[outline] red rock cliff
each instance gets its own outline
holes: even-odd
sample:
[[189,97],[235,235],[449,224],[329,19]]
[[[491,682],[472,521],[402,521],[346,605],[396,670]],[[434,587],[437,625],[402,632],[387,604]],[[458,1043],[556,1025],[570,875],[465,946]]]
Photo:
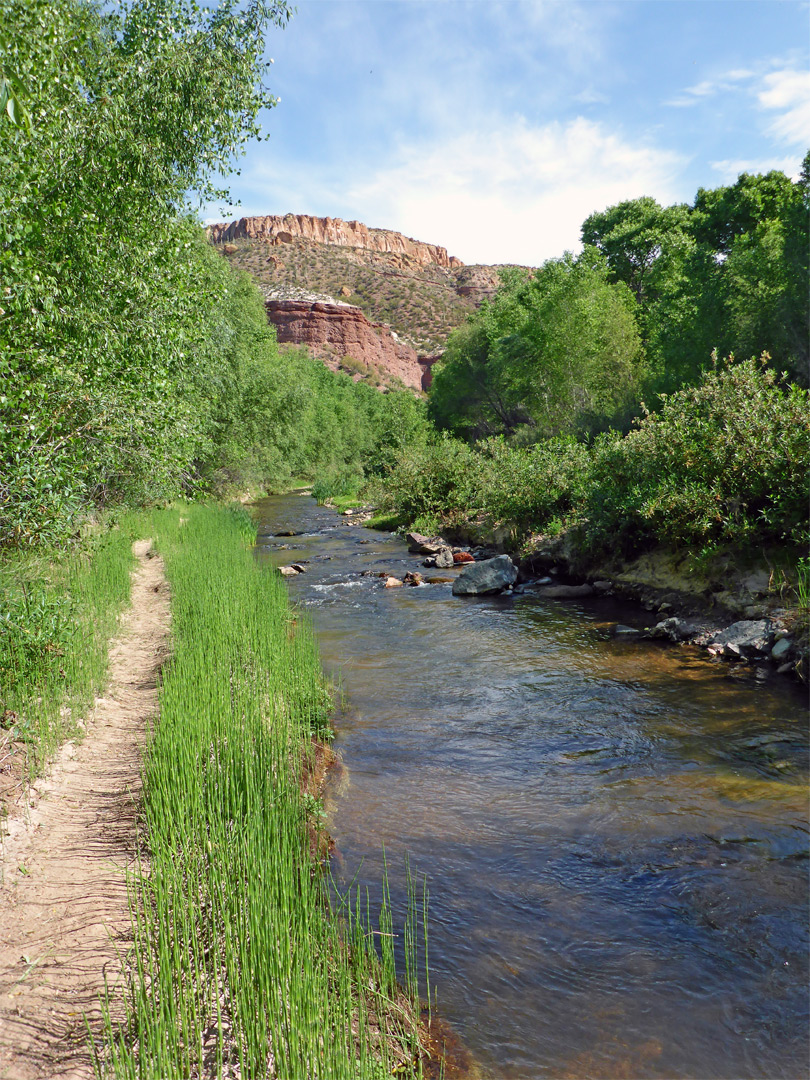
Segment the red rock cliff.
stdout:
[[449,269],[461,268],[464,264],[453,256],[449,256],[445,248],[411,239],[398,232],[370,228],[358,221],[346,222],[339,218],[287,214],[247,217],[228,223],[217,223],[208,227],[209,238],[214,243],[222,243],[243,238],[261,240],[271,244],[290,243],[297,236],[324,244],[365,248],[372,251],[389,252],[409,256],[422,265],[434,264]]
[[412,389],[424,389],[429,367],[434,358],[426,358],[424,366],[414,349],[396,340],[386,326],[370,322],[359,308],[349,305],[293,300],[268,299],[265,304],[269,322],[276,326],[278,342],[307,346],[329,366],[335,368],[348,358],[359,368],[376,369],[396,378]]

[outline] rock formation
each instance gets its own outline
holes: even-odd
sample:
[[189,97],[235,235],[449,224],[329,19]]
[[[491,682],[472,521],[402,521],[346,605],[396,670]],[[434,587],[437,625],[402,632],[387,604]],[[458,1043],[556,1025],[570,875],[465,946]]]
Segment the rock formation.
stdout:
[[411,239],[398,232],[370,228],[358,220],[346,222],[339,218],[287,214],[246,217],[229,223],[217,223],[208,227],[209,238],[214,243],[222,243],[240,239],[260,240],[274,245],[289,244],[298,236],[321,244],[363,248],[367,250],[398,254],[408,256],[420,265],[434,264],[447,269],[461,268],[464,264],[454,256],[449,256],[445,248]]
[[414,349],[396,339],[387,326],[370,322],[359,308],[351,305],[318,301],[268,299],[265,304],[269,321],[275,326],[279,343],[306,346],[330,367],[347,369],[358,378],[375,370],[397,379],[411,389],[422,390],[430,376],[430,367],[436,357],[426,357],[423,364]]

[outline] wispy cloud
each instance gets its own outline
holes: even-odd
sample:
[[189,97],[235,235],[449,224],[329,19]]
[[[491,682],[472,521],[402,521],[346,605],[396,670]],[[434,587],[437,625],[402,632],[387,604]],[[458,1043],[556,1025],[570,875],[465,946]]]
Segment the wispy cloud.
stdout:
[[718,94],[739,88],[743,84],[755,76],[756,72],[750,69],[740,68],[727,71],[712,78],[703,80],[685,89],[679,94],[663,104],[674,107],[688,107],[697,105],[703,101]]
[[801,165],[799,156],[790,158],[776,157],[753,159],[727,159],[710,162],[711,168],[717,172],[722,182],[731,184],[735,182],[741,173],[762,174],[776,170],[783,172],[795,181],[799,176]]
[[759,91],[758,100],[761,108],[779,112],[768,125],[768,132],[779,141],[792,145],[810,146],[810,72],[786,69],[767,74],[762,81],[765,88]]
[[580,223],[595,209],[643,194],[651,194],[667,203],[674,197],[670,178],[684,165],[680,155],[645,145],[633,144],[593,122],[580,118],[566,124],[552,123],[534,128],[521,119],[456,136],[452,141],[428,145],[417,143],[402,148],[398,162],[352,185],[348,192],[351,202],[369,216],[412,234],[417,229],[467,262],[516,262],[530,265],[579,246]]

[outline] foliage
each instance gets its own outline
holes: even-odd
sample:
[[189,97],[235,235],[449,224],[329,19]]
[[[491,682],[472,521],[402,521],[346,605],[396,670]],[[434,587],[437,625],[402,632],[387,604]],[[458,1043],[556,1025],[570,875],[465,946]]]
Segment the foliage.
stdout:
[[106,674],[108,641],[116,626],[118,613],[129,594],[133,522],[125,518],[114,531],[98,525],[77,548],[47,562],[19,552],[0,560],[0,714],[12,737],[29,743],[29,764],[33,774],[41,770],[57,745],[76,730],[76,719],[102,688]]
[[644,372],[643,357],[632,295],[624,283],[610,283],[607,262],[594,248],[588,248],[579,256],[550,260],[531,276],[515,270],[502,273],[502,285],[491,304],[485,304],[468,326],[451,337],[443,364],[436,366],[429,411],[439,426],[474,437],[501,433],[510,435],[527,426],[537,438],[585,429],[627,408],[640,388]]
[[591,215],[582,226],[582,242],[595,245],[605,254],[613,280],[626,282],[633,290],[639,306],[639,320],[658,391],[671,391],[696,381],[709,366],[712,349],[749,356],[768,352],[775,368],[806,384],[810,378],[810,343],[808,258],[809,156],[798,183],[776,170],[760,176],[743,173],[732,186],[699,190],[692,205],[662,208],[649,197],[630,200]]
[[463,442],[445,434],[418,446],[408,447],[383,482],[380,498],[382,512],[392,511],[409,526],[429,533],[444,525],[450,525],[474,513],[476,493],[473,478],[478,456]]
[[507,527],[516,540],[532,531],[549,531],[555,524],[559,525],[579,509],[587,488],[589,472],[589,454],[586,446],[570,437],[549,438],[527,448],[511,448],[501,439],[490,440],[480,446],[481,464],[477,471],[476,484],[479,494],[478,503],[485,511],[487,519],[494,525]]
[[189,192],[211,197],[214,172],[227,171],[232,154],[255,132],[258,109],[273,102],[260,85],[264,30],[269,23],[283,24],[290,12],[283,2],[223,0],[216,9],[202,8],[187,0],[134,0],[114,12],[84,0],[0,0],[0,35],[6,43],[4,62],[25,87],[31,129],[0,124],[0,280],[0,543],[18,546],[63,538],[86,503],[147,502],[193,486],[197,463],[210,452],[213,404],[211,388],[221,361],[217,336],[227,273],[186,213]]
[[735,363],[731,360],[707,373],[699,385],[667,397],[658,413],[648,413],[626,437],[604,434],[594,448],[590,481],[584,507],[592,544],[613,551],[631,551],[646,543],[661,542],[685,546],[697,553],[724,544],[739,548],[772,543],[807,543],[810,538],[807,525],[808,481],[810,474],[810,394],[794,385],[788,386],[767,368],[764,360]]

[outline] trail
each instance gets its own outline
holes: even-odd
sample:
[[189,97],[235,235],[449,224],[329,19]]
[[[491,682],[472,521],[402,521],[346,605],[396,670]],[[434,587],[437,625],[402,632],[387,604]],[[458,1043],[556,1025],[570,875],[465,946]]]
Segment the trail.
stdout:
[[105,697],[97,699],[82,742],[64,744],[48,777],[36,783],[26,818],[9,819],[2,849],[0,896],[0,1080],[83,1080],[94,1076],[85,1017],[95,1038],[101,1031],[99,1000],[106,979],[112,992],[121,987],[122,960],[130,946],[131,931],[125,873],[134,862],[137,806],[141,787],[140,767],[147,722],[157,711],[157,674],[168,649],[169,595],[161,559],[151,553],[149,540],[133,545],[138,564],[132,575],[131,607],[121,617],[120,631],[110,650],[110,680]]

